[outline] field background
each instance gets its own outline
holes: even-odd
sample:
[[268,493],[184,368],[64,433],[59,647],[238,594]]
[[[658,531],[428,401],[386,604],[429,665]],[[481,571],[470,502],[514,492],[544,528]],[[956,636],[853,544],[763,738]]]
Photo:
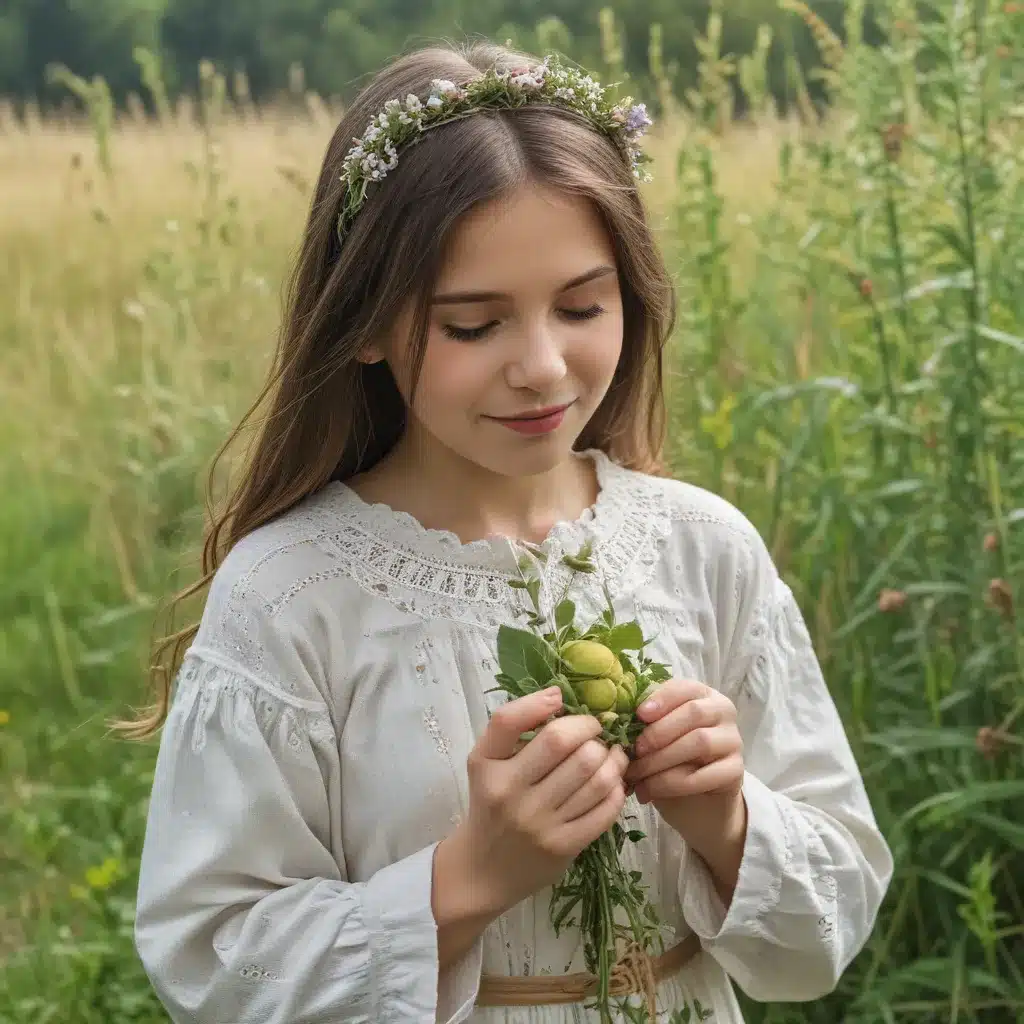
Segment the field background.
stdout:
[[[800,88],[785,120],[774,114],[757,52],[734,62],[721,56],[714,16],[700,36],[699,88],[681,101],[662,90],[648,199],[680,291],[680,324],[669,353],[673,471],[734,500],[760,528],[803,607],[898,867],[873,938],[831,998],[803,1006],[746,1006],[752,1023],[1024,1022],[1024,638],[1019,615],[1024,566],[1024,5],[947,2],[921,11],[907,3],[879,4],[884,45],[863,45],[851,3],[842,42],[805,11],[823,57],[824,118]],[[288,107],[254,107],[205,64],[198,99],[151,115],[112,112],[101,84],[69,78],[92,123],[6,108],[0,121],[0,361],[0,1022],[82,1024],[165,1021],[131,947],[134,885],[155,748],[112,739],[105,722],[143,703],[147,644],[159,602],[194,570],[206,467],[229,427],[253,397],[270,358],[283,278],[298,241],[311,183],[338,112],[316,95],[297,93]],[[738,84],[749,116],[734,121],[728,83]],[[601,72],[614,79],[616,47],[606,44]]]

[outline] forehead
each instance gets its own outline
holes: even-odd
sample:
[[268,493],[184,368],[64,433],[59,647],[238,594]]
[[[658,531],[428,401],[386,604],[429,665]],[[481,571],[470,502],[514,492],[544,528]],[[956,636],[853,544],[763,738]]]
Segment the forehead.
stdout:
[[438,290],[477,288],[507,291],[547,283],[561,283],[602,263],[615,264],[613,244],[601,217],[591,200],[528,183],[500,199],[471,211],[457,224],[448,242],[438,282]]

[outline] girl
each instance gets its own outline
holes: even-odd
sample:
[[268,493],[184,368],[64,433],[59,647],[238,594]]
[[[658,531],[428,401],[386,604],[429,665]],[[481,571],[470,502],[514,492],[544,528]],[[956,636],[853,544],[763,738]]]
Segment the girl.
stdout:
[[[730,978],[757,1000],[810,1000],[829,992],[870,933],[892,866],[797,607],[752,525],[719,497],[660,475],[662,348],[672,325],[671,289],[638,197],[644,107],[612,107],[592,78],[497,47],[413,52],[382,71],[345,114],[326,155],[305,233],[263,427],[242,479],[205,541],[205,579],[213,582],[200,625],[169,640],[177,684],[135,732],[163,729],[140,868],[136,946],[161,1000],[175,1022],[289,1024],[360,1022],[565,1022],[597,1019],[552,976],[584,971],[578,929],[552,931],[549,894],[575,855],[627,813],[648,836],[628,850],[674,940],[657,989],[665,1020],[682,1020],[688,1006],[717,1024],[741,1021]],[[507,584],[524,541],[547,553],[545,587],[562,582],[560,556],[588,542],[624,618],[635,617],[674,676],[642,714],[649,725],[632,758],[597,741],[600,724],[587,715],[553,717],[561,699],[542,693],[502,704],[493,692],[496,627],[521,621]],[[598,584],[576,596],[583,622],[604,606]]]

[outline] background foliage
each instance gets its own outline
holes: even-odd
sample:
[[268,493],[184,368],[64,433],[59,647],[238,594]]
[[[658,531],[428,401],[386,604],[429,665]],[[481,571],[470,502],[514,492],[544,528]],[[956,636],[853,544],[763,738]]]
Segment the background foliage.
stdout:
[[[848,2],[834,33],[796,0],[786,0],[793,31],[815,39],[827,116],[818,118],[801,77],[789,66],[793,117],[780,120],[770,101],[767,32],[729,61],[722,40],[761,9],[735,4],[722,19],[695,20],[694,91],[679,93],[654,57],[636,68],[665,107],[650,143],[656,176],[646,193],[679,288],[681,320],[670,350],[670,455],[675,473],[723,493],[757,523],[802,605],[898,867],[874,934],[832,997],[808,1005],[744,1007],[754,1024],[1009,1023],[1024,1021],[1024,638],[1019,609],[1024,570],[1024,146],[1024,4],[887,0],[869,22],[860,2]],[[194,570],[204,469],[230,423],[247,407],[271,353],[281,280],[298,241],[310,184],[339,111],[312,90],[293,89],[283,106],[255,104],[210,62],[198,65],[196,102],[179,100],[157,66],[173,40],[170,4],[140,5],[131,17],[115,18],[114,2],[53,6],[52,18],[100,19],[106,31],[67,43],[92,47],[91,63],[9,42],[45,5],[8,7],[3,38],[28,75],[55,55],[79,71],[144,76],[148,119],[136,103],[118,115],[106,78],[60,76],[88,113],[88,127],[0,108],[0,221],[7,258],[0,267],[0,1023],[165,1021],[131,948],[134,886],[155,749],[114,742],[103,722],[142,700],[146,646],[157,603]],[[599,14],[598,68],[622,68],[621,40],[652,37]],[[254,11],[277,12],[301,36],[304,5],[247,4],[222,30],[241,33]],[[126,40],[153,44],[124,64]],[[736,125],[733,101],[738,93],[751,117]],[[283,27],[270,38],[290,61]]]
[[[415,0],[45,0],[9,0],[0,14],[0,94],[37,97],[48,105],[61,99],[46,75],[48,66],[61,63],[86,79],[101,73],[118,101],[144,86],[132,53],[140,46],[158,57],[169,93],[196,89],[198,62],[209,59],[229,78],[243,72],[253,99],[261,103],[286,90],[300,67],[307,87],[323,95],[349,96],[364,77],[399,50],[429,40],[479,32],[541,52],[553,43],[590,67],[598,61],[608,30],[595,0],[439,0],[428,4]],[[671,83],[678,94],[695,84],[698,52],[694,41],[707,22],[711,0],[612,0],[606,7],[619,23],[622,62],[627,70],[646,75],[651,24],[659,25]],[[757,30],[763,23],[775,29],[769,57],[770,85],[781,100],[789,93],[784,62],[788,53],[807,69],[820,63],[810,32],[782,12],[776,0],[730,0],[723,38],[725,52],[746,53],[753,49]],[[834,26],[841,24],[843,0],[816,0],[815,9]]]

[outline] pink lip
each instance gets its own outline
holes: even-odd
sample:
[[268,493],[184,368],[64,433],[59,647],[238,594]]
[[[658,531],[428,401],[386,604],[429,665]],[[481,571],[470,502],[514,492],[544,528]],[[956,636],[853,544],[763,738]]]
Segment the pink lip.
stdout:
[[504,426],[521,434],[532,435],[537,435],[551,432],[559,426],[564,418],[565,413],[572,403],[565,405],[542,410],[527,417],[505,418],[491,417],[497,422]]

